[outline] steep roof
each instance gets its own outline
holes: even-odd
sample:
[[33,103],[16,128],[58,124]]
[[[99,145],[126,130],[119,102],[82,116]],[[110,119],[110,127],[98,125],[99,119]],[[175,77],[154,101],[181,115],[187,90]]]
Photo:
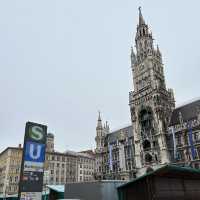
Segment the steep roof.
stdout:
[[0,156],[4,154],[4,153],[10,149],[13,150],[17,150],[15,151],[19,150],[20,151],[24,149],[21,147],[9,147],[5,148],[1,153],[0,151]]
[[193,101],[189,103],[183,105],[174,109],[174,110],[171,117],[170,124],[169,126],[172,126],[176,124],[179,124],[179,112],[181,112],[183,118],[183,122],[188,122],[186,121],[192,120],[197,118],[197,112],[198,106],[200,109],[200,99]]
[[122,132],[125,136],[126,137],[131,137],[133,136],[133,132],[132,125],[125,127],[114,131],[109,134],[107,134],[107,141],[110,143],[112,143],[116,141],[119,137]]

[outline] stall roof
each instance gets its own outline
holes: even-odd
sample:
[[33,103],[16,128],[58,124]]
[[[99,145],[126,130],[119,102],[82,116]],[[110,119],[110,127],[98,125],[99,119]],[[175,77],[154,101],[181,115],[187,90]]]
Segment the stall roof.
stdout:
[[166,165],[153,171],[145,174],[144,175],[137,178],[133,180],[118,187],[118,189],[125,188],[123,187],[129,186],[140,180],[142,180],[146,178],[146,177],[155,176],[153,175],[160,176],[179,177],[183,177],[188,178],[186,177],[191,177],[195,179],[199,179],[200,177],[200,170],[189,167],[181,167],[174,165]]
[[47,185],[48,188],[57,192],[64,192],[65,186],[66,185]]

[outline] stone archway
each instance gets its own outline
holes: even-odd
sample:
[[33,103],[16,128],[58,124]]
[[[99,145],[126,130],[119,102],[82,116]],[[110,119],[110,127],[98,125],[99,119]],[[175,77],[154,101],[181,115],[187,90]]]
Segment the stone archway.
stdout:
[[146,169],[146,173],[150,173],[154,171],[155,170],[151,167],[149,167]]
[[149,153],[148,152],[145,156],[145,162],[148,163],[152,162],[153,158],[151,154]]

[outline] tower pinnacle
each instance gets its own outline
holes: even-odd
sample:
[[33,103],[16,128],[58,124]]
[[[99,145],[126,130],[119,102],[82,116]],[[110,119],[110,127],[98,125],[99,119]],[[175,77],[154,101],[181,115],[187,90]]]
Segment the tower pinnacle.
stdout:
[[98,113],[98,121],[101,121],[101,114],[99,110]]
[[144,18],[143,18],[141,10],[141,6],[137,9],[139,9],[139,25],[145,24]]
[[100,128],[101,130],[102,126],[102,123],[100,111],[98,111],[98,116],[97,127],[95,128],[99,129]]
[[158,44],[157,47],[157,52],[161,57],[161,54]]

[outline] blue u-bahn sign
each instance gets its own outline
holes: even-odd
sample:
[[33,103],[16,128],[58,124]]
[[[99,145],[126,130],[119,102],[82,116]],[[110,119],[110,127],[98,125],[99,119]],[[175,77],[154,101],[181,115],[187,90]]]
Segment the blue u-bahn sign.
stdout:
[[24,160],[26,161],[35,162],[39,162],[43,163],[45,159],[45,144],[43,144],[32,142],[26,142],[26,146]]
[[26,124],[24,141],[23,152],[21,168],[20,182],[19,185],[19,198],[20,200],[31,199],[37,200],[41,199],[43,183],[44,164],[45,160],[46,139],[47,133],[47,126],[44,125],[31,122],[27,122]]

